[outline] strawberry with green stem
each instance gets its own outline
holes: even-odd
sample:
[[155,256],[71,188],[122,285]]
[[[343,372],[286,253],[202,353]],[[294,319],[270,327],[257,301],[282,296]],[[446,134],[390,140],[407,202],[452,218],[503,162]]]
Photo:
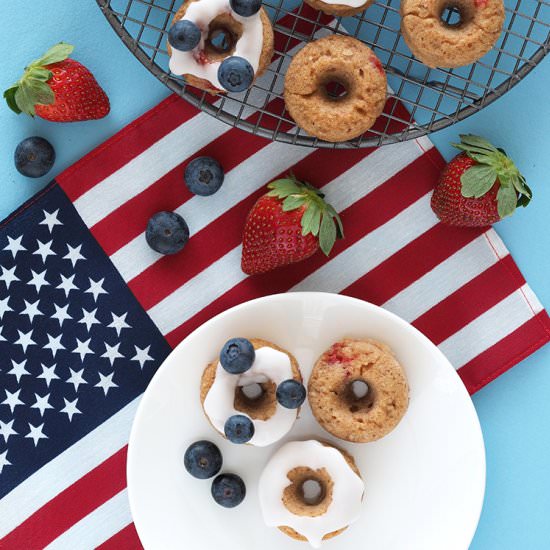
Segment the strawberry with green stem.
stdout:
[[4,93],[4,97],[9,107],[17,114],[24,113],[55,122],[73,122],[100,119],[106,116],[110,110],[109,99],[89,70],[80,63],[69,58],[75,47],[65,43],[59,43],[46,52],[43,56],[27,66],[21,79]]
[[442,173],[434,191],[431,201],[432,209],[442,222],[449,225],[470,227],[491,225],[505,217],[512,215],[517,206],[527,206],[532,197],[532,193],[518,169],[502,148],[495,147],[485,139],[474,135],[460,135],[461,142],[453,146],[463,151],[448,163]]
[[265,272],[306,259],[314,254],[319,248],[328,256],[337,238],[343,238],[343,227],[339,216],[333,207],[324,200],[324,195],[318,189],[306,182],[301,182],[292,175],[275,181],[268,185],[269,192],[260,197],[251,210],[246,221],[243,236],[242,259],[242,270],[249,275]]

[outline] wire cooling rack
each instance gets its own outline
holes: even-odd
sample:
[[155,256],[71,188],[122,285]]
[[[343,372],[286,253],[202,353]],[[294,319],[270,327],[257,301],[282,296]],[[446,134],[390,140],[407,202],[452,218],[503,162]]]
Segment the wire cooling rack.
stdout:
[[[275,56],[266,73],[246,92],[215,97],[185,84],[183,78],[170,74],[168,68],[167,33],[174,15],[184,0],[97,0],[101,9],[119,36],[136,57],[160,80],[172,90],[200,109],[229,124],[270,139],[305,146],[340,148],[375,146],[412,139],[446,127],[475,113],[508,91],[531,71],[550,50],[550,2],[545,0],[506,0],[506,19],[502,35],[492,51],[475,64],[456,69],[429,69],[412,56],[400,33],[399,0],[380,0],[359,15],[345,18],[333,18],[294,0],[263,0],[276,32]],[[358,138],[344,143],[329,143],[310,136],[295,126],[284,106],[283,95],[284,74],[293,55],[301,44],[332,33],[351,35],[363,41],[373,49],[384,65],[392,91],[384,111],[373,128]],[[443,17],[452,24],[457,21],[458,13],[450,1]]]

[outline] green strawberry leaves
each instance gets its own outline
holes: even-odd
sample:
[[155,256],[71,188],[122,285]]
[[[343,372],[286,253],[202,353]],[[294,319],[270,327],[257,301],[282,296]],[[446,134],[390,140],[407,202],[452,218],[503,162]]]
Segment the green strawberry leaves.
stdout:
[[34,61],[27,67],[21,79],[15,84],[4,92],[4,97],[9,108],[17,114],[25,113],[31,116],[35,116],[35,106],[38,104],[45,105],[49,105],[55,102],[55,96],[48,83],[53,74],[45,67],[47,66],[67,59],[74,49],[73,46],[62,42],[52,47],[40,58]]
[[461,175],[462,195],[467,198],[480,198],[492,189],[495,183],[499,184],[497,195],[497,207],[499,215],[502,218],[513,214],[517,206],[526,207],[532,197],[532,192],[525,180],[513,162],[506,154],[504,149],[495,147],[485,139],[474,135],[460,135],[461,142],[453,146],[463,151],[477,163],[469,168]]
[[328,256],[338,238],[343,238],[344,234],[342,222],[336,210],[324,200],[324,196],[317,188],[306,182],[301,182],[291,173],[288,177],[271,182],[268,186],[269,191],[267,195],[282,200],[282,208],[285,212],[304,207],[304,211],[301,220],[302,236],[310,234],[318,238],[320,247],[324,254]]

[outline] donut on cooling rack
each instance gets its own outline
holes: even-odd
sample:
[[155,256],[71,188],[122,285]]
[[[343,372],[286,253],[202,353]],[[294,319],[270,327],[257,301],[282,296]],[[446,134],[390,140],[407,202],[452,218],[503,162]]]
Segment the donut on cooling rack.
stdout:
[[[429,67],[455,68],[473,63],[489,52],[497,41],[501,33],[505,16],[503,0],[401,0],[401,30],[406,43],[417,58]],[[451,7],[458,11],[460,20],[455,24],[448,24],[442,20],[442,14]]]
[[377,440],[386,435],[396,427],[406,412],[408,405],[408,383],[403,369],[388,346],[373,340],[359,340],[345,339],[334,344],[320,357],[314,367],[308,383],[308,397],[312,412],[322,427],[336,437],[352,442],[368,442]]
[[366,2],[363,0],[303,0],[309,5],[315,9],[319,10],[331,15],[342,16],[350,16],[363,11],[369,7],[375,0],[367,0]]
[[364,491],[364,483],[353,458],[350,454],[331,445],[315,440],[288,442],[274,454],[265,467],[261,475],[258,488],[261,508],[265,523],[269,526],[278,527],[282,532],[296,540],[307,541],[315,548],[319,548],[322,541],[339,535],[352,523],[359,518]]
[[[385,72],[379,60],[369,47],[354,38],[338,35],[331,35],[307,44],[292,60],[285,77],[284,96],[286,107],[295,122],[308,133],[323,140],[334,142],[340,142],[352,139],[362,134],[370,128],[381,113],[385,105],[387,84]],[[334,93],[337,85],[342,93]]]
[[[284,407],[278,402],[276,394],[277,387],[283,382],[292,379],[302,383],[302,378],[298,364],[292,354],[270,342],[260,339],[251,339],[255,354],[252,366],[242,374],[232,374],[226,371],[218,360],[209,364],[204,371],[201,379],[200,398],[206,417],[214,428],[223,435],[226,421],[234,415],[245,415],[253,421],[254,433],[248,444],[263,447],[276,442],[290,431],[299,413],[299,408],[293,409]],[[246,390],[253,386],[260,390],[252,395]]]
[[[253,80],[262,74],[269,64],[273,55],[274,41],[273,29],[268,16],[258,0],[187,0],[178,11],[173,20],[169,35],[168,52],[170,56],[169,66],[171,73],[183,76],[188,84],[214,94],[245,89],[251,85]],[[249,71],[249,81],[243,86],[231,87],[235,73],[227,75],[225,82],[219,78],[220,67],[224,61],[229,62],[239,60]]]

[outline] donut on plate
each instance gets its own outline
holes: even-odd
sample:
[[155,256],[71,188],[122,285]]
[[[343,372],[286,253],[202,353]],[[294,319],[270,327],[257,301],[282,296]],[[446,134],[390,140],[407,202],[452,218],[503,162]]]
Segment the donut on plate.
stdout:
[[328,14],[339,16],[350,16],[363,11],[369,7],[375,0],[305,0],[305,2],[315,9],[322,11]]
[[229,0],[187,0],[178,11],[171,24],[184,20],[189,21],[197,26],[200,31],[200,41],[191,51],[183,51],[173,48],[168,42],[168,52],[170,56],[169,67],[173,74],[182,75],[188,84],[212,93],[226,93],[218,78],[218,70],[223,60],[232,56],[242,57],[249,62],[256,78],[262,74],[268,66],[273,55],[274,41],[273,29],[266,11],[262,8],[253,15],[245,17],[237,14],[232,8]]
[[[205,414],[211,424],[220,434],[224,435],[224,425],[229,417],[239,414],[248,416],[254,423],[254,435],[248,444],[260,447],[269,445],[279,440],[291,430],[300,410],[282,407],[277,400],[276,393],[277,386],[284,381],[292,379],[302,382],[302,378],[297,361],[292,354],[270,342],[260,339],[249,339],[255,350],[255,359],[251,368],[242,374],[237,375],[228,373],[217,360],[209,364],[204,371],[201,379],[200,398]],[[258,391],[252,396],[246,389],[253,388]]]
[[352,442],[368,442],[377,440],[386,435],[396,427],[406,412],[408,405],[408,383],[403,369],[388,346],[374,340],[359,340],[345,339],[332,345],[318,360],[314,366],[308,385],[308,397],[312,412],[322,427],[336,437]]
[[348,526],[359,518],[364,492],[364,483],[352,456],[346,452],[326,443],[314,440],[289,442],[285,444],[273,455],[266,465],[261,475],[258,487],[261,510],[266,525],[277,527],[285,534],[297,540],[307,541],[315,548],[320,547],[321,542],[341,534]]
[[[369,47],[354,38],[338,35],[331,35],[307,44],[292,60],[285,77],[284,96],[286,107],[296,124],[312,135],[326,141],[337,142],[347,141],[361,135],[371,127],[382,112],[386,101],[387,84],[385,72],[379,60]],[[330,91],[335,89],[335,85],[344,91],[336,95]]]
[[[416,57],[429,67],[455,68],[473,63],[489,52],[497,41],[501,33],[505,16],[503,0],[401,0],[401,29],[405,42]],[[448,24],[442,20],[443,11],[454,7],[459,13],[460,21],[456,24]]]

